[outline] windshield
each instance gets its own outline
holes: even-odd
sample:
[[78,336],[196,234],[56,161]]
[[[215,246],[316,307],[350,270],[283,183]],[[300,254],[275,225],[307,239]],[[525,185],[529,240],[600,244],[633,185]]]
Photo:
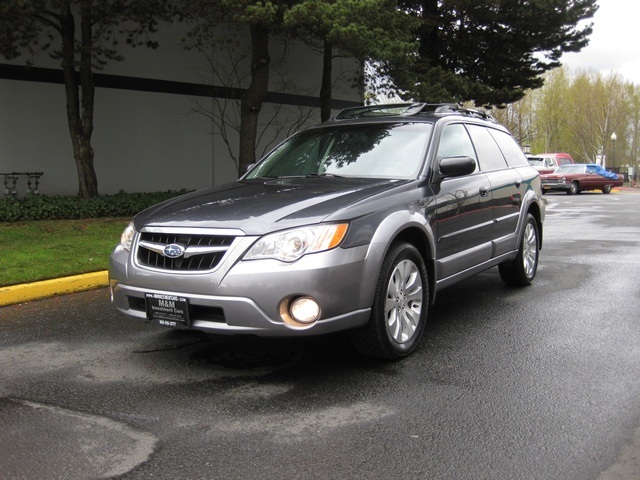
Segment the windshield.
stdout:
[[529,157],[528,160],[529,164],[536,167],[543,167],[544,165],[543,159],[541,158],[535,158]]
[[309,130],[293,136],[274,150],[249,173],[246,178],[275,178],[291,176],[315,176],[320,175],[355,177],[409,178],[416,176],[424,156],[432,125],[427,123],[400,123],[396,124],[374,124],[326,127]]
[[584,171],[584,166],[580,165],[571,164],[569,165],[565,165],[561,166],[556,169],[556,173],[583,173]]

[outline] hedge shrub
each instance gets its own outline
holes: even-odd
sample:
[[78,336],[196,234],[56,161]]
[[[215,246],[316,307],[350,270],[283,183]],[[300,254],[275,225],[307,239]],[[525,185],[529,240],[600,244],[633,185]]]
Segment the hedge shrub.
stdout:
[[0,222],[11,222],[31,220],[53,220],[132,216],[148,207],[160,202],[188,192],[186,190],[174,191],[147,193],[127,193],[123,192],[113,195],[104,195],[90,199],[82,199],[75,197],[36,195],[30,194],[21,199],[11,198],[0,199]]

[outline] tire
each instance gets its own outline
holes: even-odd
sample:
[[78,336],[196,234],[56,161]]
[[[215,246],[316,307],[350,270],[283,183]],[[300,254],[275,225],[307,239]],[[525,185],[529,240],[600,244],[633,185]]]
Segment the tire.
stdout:
[[419,343],[424,331],[429,305],[429,289],[428,276],[424,261],[418,250],[413,245],[403,242],[393,244],[384,259],[375,292],[370,318],[366,325],[351,332],[351,341],[357,351],[366,356],[393,360],[402,358],[413,352]]
[[502,279],[507,285],[514,286],[527,286],[531,284],[536,274],[537,270],[539,255],[539,234],[537,222],[532,214],[527,214],[526,222],[516,258],[512,262],[499,265],[499,272]]
[[579,193],[579,188],[578,183],[574,181],[574,182],[571,183],[569,189],[567,190],[567,194],[572,195]]
[[607,185],[603,187],[602,192],[604,194],[609,194],[611,192],[612,188],[610,185]]

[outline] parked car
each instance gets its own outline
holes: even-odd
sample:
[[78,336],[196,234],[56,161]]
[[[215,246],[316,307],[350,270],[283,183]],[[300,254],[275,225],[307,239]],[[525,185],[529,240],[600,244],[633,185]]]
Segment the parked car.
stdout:
[[553,173],[541,175],[542,187],[543,191],[556,190],[564,191],[568,194],[573,195],[582,191],[599,190],[606,194],[610,193],[612,188],[618,186],[623,186],[624,176],[607,171],[599,165],[593,164],[572,164],[559,167]]
[[541,175],[551,173],[560,166],[564,165],[573,164],[575,163],[572,157],[567,153],[541,153],[543,154],[529,155],[528,160],[531,165],[536,168]]
[[528,161],[530,165],[538,170],[544,166],[544,159],[541,157],[533,155],[527,154],[526,155],[527,161]]
[[111,256],[109,268],[111,295],[115,308],[128,317],[180,329],[195,329],[213,333],[270,336],[302,336],[349,330],[354,346],[365,355],[390,359],[403,357],[416,349],[424,330],[429,308],[442,288],[497,265],[501,277],[508,285],[529,286],[536,274],[545,214],[538,175],[508,131],[482,112],[451,105],[404,104],[347,109],[328,122],[301,132],[284,141],[234,183],[190,193],[149,208],[134,217]]

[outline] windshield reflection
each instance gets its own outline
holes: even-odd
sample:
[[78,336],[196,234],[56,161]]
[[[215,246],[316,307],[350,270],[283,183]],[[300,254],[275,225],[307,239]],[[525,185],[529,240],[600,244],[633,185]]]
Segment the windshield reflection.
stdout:
[[432,124],[422,123],[399,123],[397,124],[376,124],[324,127],[309,130],[294,136],[279,146],[261,162],[247,175],[246,179],[263,178],[277,178],[295,176],[335,176],[358,177],[409,178],[416,176],[422,163]]

